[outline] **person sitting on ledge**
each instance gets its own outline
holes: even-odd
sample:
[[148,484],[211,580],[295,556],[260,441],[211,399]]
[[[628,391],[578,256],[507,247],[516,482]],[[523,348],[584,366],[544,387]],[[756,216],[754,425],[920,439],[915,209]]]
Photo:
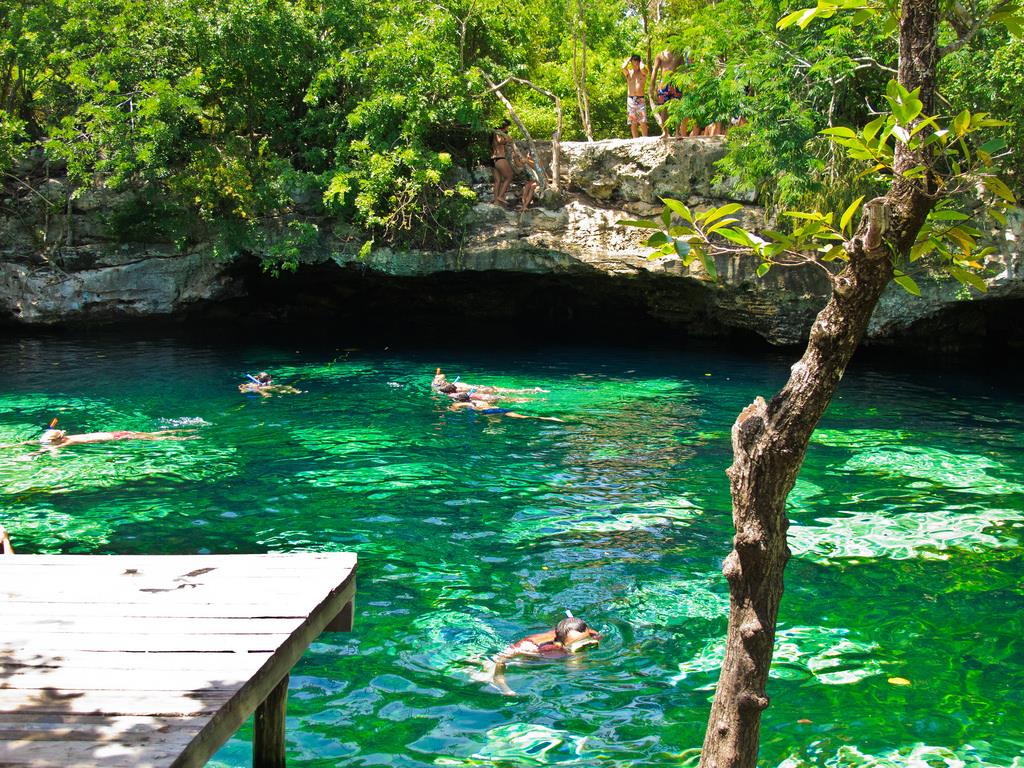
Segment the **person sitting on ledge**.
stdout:
[[515,658],[528,658],[541,659],[564,658],[585,648],[599,643],[602,636],[582,619],[573,616],[567,611],[568,617],[560,621],[554,629],[529,635],[511,644],[490,660],[489,681],[505,695],[515,695],[505,680],[504,673],[507,662]]
[[273,394],[294,394],[301,393],[301,390],[288,385],[274,384],[272,378],[268,373],[264,371],[254,376],[246,374],[249,380],[238,385],[239,392],[247,394],[251,393],[258,394],[263,397],[269,397]]

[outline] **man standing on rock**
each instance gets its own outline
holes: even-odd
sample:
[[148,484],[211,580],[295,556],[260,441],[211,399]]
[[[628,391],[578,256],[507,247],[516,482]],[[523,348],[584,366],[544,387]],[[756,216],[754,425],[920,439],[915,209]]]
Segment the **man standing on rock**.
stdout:
[[[669,101],[682,98],[682,92],[671,81],[671,76],[678,67],[688,63],[688,56],[684,54],[678,54],[666,48],[655,57],[651,72],[650,95],[652,100],[661,108],[656,111],[656,118],[663,133],[663,138],[668,138],[669,134],[665,126],[668,116],[668,111],[665,107]],[[683,118],[675,130],[675,137],[686,136],[689,119]]]
[[648,134],[646,95],[646,85],[648,80],[649,72],[638,54],[633,54],[623,63],[621,71],[627,82],[627,117],[633,139],[638,137],[638,130],[645,138]]

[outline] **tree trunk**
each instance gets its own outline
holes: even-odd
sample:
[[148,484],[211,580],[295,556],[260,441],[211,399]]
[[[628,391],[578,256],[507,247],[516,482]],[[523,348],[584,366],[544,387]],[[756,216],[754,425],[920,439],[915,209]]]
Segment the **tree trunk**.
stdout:
[[[734,461],[726,473],[730,477],[735,531],[732,550],[722,566],[730,589],[730,609],[725,655],[708,723],[700,763],[701,768],[755,768],[757,758],[761,712],[769,705],[766,689],[783,586],[783,572],[788,559],[786,499],[795,482],[811,436],[864,333],[880,295],[892,277],[892,253],[907,255],[935,198],[927,194],[931,182],[896,178],[888,195],[866,203],[856,236],[846,246],[850,262],[834,279],[832,296],[814,322],[803,358],[792,367],[789,382],[767,404],[760,396],[740,413],[732,429]],[[919,87],[926,110],[934,102],[938,0],[902,0],[900,39],[900,82],[910,90]],[[906,169],[927,160],[897,147],[896,169]]]

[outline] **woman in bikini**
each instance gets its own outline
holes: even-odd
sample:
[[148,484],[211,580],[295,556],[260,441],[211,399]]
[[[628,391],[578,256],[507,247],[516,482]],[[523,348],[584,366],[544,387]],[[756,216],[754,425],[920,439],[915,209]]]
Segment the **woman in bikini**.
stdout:
[[507,132],[511,124],[507,118],[491,135],[490,154],[493,166],[494,186],[494,203],[503,205],[507,204],[505,196],[513,177],[513,170],[507,156],[507,150],[511,140]]
[[585,620],[571,616],[559,622],[553,630],[529,635],[510,645],[491,659],[488,668],[490,682],[505,695],[514,695],[514,691],[508,686],[504,676],[504,671],[508,661],[517,657],[541,659],[564,658],[589,646],[598,644],[601,638],[600,633],[589,627]]

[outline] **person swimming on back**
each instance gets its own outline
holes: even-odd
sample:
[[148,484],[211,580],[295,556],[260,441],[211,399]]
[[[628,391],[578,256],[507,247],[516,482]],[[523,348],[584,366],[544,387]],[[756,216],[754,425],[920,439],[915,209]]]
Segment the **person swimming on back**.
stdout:
[[441,369],[437,368],[431,387],[435,391],[447,394],[461,393],[473,390],[481,395],[488,394],[498,395],[503,394],[527,394],[548,392],[538,387],[525,389],[508,388],[485,385],[478,385],[462,382],[457,379],[449,382]]
[[258,394],[263,397],[269,397],[273,394],[293,394],[300,393],[302,391],[289,385],[274,384],[272,378],[267,372],[264,371],[254,376],[246,374],[249,381],[243,382],[237,387],[241,393],[249,393]]
[[562,620],[552,630],[529,635],[511,644],[491,659],[490,682],[505,695],[515,695],[504,678],[504,671],[508,661],[515,658],[565,658],[585,648],[599,643],[602,636],[582,619],[571,616]]
[[533,419],[564,423],[562,419],[555,417],[525,415],[496,405],[493,397],[489,400],[476,398],[468,392],[459,392],[448,395],[452,399],[451,410],[458,410],[466,408],[483,415],[497,415],[520,419]]

